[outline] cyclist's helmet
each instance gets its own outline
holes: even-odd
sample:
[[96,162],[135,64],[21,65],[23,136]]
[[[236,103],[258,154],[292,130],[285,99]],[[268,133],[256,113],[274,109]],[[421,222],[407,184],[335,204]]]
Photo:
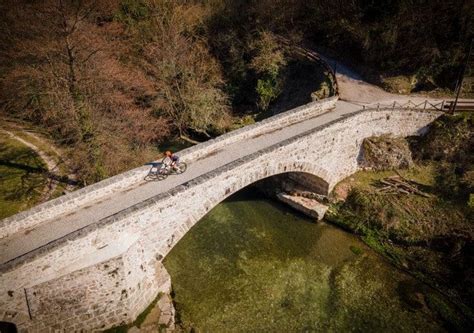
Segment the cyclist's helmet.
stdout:
[[165,155],[169,157],[172,156],[172,152],[171,151],[167,151],[166,150]]

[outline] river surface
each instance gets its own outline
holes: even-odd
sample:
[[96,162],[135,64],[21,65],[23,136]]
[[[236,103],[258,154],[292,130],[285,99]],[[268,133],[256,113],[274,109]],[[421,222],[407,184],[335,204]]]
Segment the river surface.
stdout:
[[218,205],[190,230],[165,259],[165,265],[172,278],[177,317],[185,331],[204,332],[362,332],[432,332],[445,331],[440,318],[430,309],[429,304],[436,301],[438,296],[406,274],[396,269],[366,246],[358,238],[335,227],[324,223],[316,223],[283,205],[267,199],[251,188],[247,188]]

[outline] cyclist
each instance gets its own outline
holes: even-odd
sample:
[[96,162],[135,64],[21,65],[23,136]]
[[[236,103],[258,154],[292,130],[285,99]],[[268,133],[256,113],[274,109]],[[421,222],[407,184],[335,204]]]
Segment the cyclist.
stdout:
[[171,168],[175,170],[177,169],[177,166],[179,162],[179,156],[175,154],[174,154],[170,151],[166,151],[165,154],[165,156],[162,162],[167,168]]

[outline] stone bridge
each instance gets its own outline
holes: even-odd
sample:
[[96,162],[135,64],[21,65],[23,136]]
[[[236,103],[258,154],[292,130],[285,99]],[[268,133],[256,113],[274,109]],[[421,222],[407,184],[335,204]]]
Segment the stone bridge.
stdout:
[[411,109],[393,107],[374,109],[338,100],[334,97],[321,101],[313,102],[211,140],[180,152],[181,158],[188,163],[188,170],[183,175],[171,176],[161,182],[143,182],[149,167],[144,166],[100,182],[38,206],[30,210],[0,221],[0,321],[14,323],[20,331],[93,331],[131,322],[155,299],[160,291],[170,291],[170,279],[161,262],[183,235],[208,212],[227,197],[258,180],[282,173],[305,173],[322,193],[329,193],[339,181],[357,171],[362,142],[365,137],[386,134],[404,136],[420,134],[441,112],[433,110]]

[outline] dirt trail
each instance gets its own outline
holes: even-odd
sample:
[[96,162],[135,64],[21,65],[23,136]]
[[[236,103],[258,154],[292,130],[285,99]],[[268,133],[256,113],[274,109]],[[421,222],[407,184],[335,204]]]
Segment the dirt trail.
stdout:
[[[45,164],[47,168],[48,181],[42,193],[39,203],[44,202],[50,199],[57,189],[61,178],[67,177],[71,182],[67,184],[62,189],[67,192],[73,191],[76,187],[73,183],[75,182],[76,176],[68,171],[69,169],[64,162],[60,151],[49,142],[25,129],[17,126],[17,124],[7,123],[13,127],[8,126],[7,128],[0,128],[0,130],[8,135],[15,140],[20,142],[34,151],[41,159]],[[46,151],[34,143],[38,143],[41,145],[48,146]],[[23,137],[21,137],[14,132],[21,131]],[[27,139],[31,137],[31,141]]]
[[35,145],[30,142],[29,142],[9,131],[4,129],[1,130],[16,140],[20,142],[30,148],[37,153],[47,166],[49,172],[53,172],[57,171],[58,168],[57,164],[50,156],[40,149]]
[[339,61],[326,56],[319,53],[320,57],[329,64],[332,69],[336,71],[336,76],[338,84],[340,98],[345,101],[351,102],[355,104],[368,104],[378,102],[406,99],[407,95],[401,95],[390,93],[377,86],[374,85],[367,82],[357,73],[349,67]]
[[[50,157],[49,155],[32,143],[27,141],[11,132],[7,130],[2,129],[3,132],[7,134],[14,139],[20,142],[31,149],[38,154],[45,164],[48,170],[48,174],[54,174],[58,173],[59,169],[57,164],[55,160]],[[50,177],[48,177],[48,182],[42,192],[41,199],[40,197],[39,203],[47,201],[57,188],[58,182]]]

